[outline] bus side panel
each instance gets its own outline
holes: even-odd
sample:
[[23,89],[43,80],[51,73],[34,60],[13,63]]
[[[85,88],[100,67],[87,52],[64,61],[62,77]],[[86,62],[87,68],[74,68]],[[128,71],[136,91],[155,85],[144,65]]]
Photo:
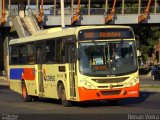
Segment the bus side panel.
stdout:
[[35,74],[35,70],[34,66],[13,66],[15,67],[10,67],[10,89],[15,91],[21,94],[22,92],[21,85],[22,79],[24,80],[27,88],[28,95],[37,95],[37,87]]
[[22,93],[21,90],[21,82],[18,80],[13,80],[11,81],[10,82],[10,89],[16,92],[21,94]]
[[44,64],[43,67],[43,71],[42,69],[43,73],[43,77],[44,91],[45,97],[52,98],[57,98],[58,100],[57,88],[57,84],[58,80],[62,80],[62,81],[64,80],[60,78],[56,78],[58,77],[58,72],[59,74],[58,69],[58,65],[56,64],[52,65],[54,64]]
[[10,85],[10,89],[15,91],[21,94],[22,93],[21,84],[21,76],[23,72],[23,69],[22,68],[10,67],[10,73],[9,77],[10,75],[9,79]]
[[52,98],[54,98],[58,99],[58,93],[57,89],[58,85],[57,87],[59,81],[60,81],[64,84],[66,95],[67,100],[71,100],[71,97],[70,90],[72,86],[71,86],[69,78],[69,65],[67,64],[44,64],[43,67],[43,77],[44,91],[45,97]]
[[30,66],[24,67],[24,72],[22,77],[25,81],[25,82],[27,89],[29,95],[37,96],[37,91],[38,93],[37,86],[36,80],[37,80],[36,74],[36,70],[35,65],[32,66]]
[[36,90],[37,86],[35,82],[36,81],[30,80],[25,80],[25,82],[27,89],[28,95],[38,96],[37,95],[37,88]]

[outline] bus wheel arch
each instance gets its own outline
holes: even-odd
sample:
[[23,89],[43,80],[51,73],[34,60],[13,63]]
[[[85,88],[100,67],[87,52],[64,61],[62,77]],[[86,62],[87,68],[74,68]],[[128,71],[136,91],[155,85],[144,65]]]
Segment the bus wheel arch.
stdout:
[[66,93],[64,85],[62,81],[59,81],[57,87],[58,96],[61,101],[61,102],[64,107],[68,107],[72,106],[72,105],[71,101],[68,101],[66,97]]
[[26,85],[25,80],[22,79],[21,81],[22,95],[22,99],[26,102],[31,102],[32,101],[32,97],[29,95],[28,94],[28,93]]

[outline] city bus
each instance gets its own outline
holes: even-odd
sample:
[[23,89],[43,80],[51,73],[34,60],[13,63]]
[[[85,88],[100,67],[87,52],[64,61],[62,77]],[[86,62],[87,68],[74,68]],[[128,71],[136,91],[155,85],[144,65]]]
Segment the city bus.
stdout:
[[105,100],[111,103],[116,104],[121,99],[128,98],[132,98],[139,97],[139,80],[138,67],[135,36],[133,31],[131,27],[127,26],[79,26],[81,27],[65,28],[52,28],[36,32],[32,35],[27,37],[15,39],[9,41],[9,77],[10,89],[22,94],[22,97],[25,102],[29,102],[36,98],[48,98],[59,99],[63,106],[71,106],[73,102],[78,102],[96,100]]

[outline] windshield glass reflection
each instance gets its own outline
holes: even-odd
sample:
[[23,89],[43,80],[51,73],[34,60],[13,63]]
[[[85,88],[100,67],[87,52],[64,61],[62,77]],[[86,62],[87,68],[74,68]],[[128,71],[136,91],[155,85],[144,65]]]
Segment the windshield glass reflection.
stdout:
[[84,43],[80,43],[80,70],[83,74],[98,75],[96,74],[103,75],[112,75],[125,74],[137,70],[137,66],[136,55],[135,45],[134,41],[126,41],[120,40],[122,41],[112,42],[96,42]]

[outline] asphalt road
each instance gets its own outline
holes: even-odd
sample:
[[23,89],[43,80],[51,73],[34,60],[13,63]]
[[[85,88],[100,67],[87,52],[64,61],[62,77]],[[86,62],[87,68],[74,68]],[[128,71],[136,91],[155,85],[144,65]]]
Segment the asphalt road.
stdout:
[[113,106],[108,104],[107,101],[94,101],[82,103],[74,103],[73,107],[64,107],[58,102],[60,101],[49,99],[39,99],[38,101],[32,102],[25,102],[21,99],[21,95],[14,92],[8,89],[8,87],[4,86],[0,86],[0,113],[4,113],[23,114],[127,114],[131,113],[146,114],[152,113],[157,114],[155,113],[160,113],[160,93],[152,92],[141,92],[139,98],[129,99],[125,99],[120,101],[119,105]]
[[[119,104],[115,106],[108,104],[107,101],[93,101],[80,103],[76,103],[71,107],[63,107],[60,103],[59,101],[51,99],[39,99],[38,101],[32,102],[25,102],[21,99],[21,95],[14,92],[9,89],[8,86],[0,84],[0,120],[10,120],[10,116],[12,120],[17,120],[16,117],[20,120],[28,120],[32,119],[34,120],[45,119],[50,120],[49,118],[53,119],[54,118],[59,120],[63,119],[68,120],[76,119],[81,120],[92,119],[92,120],[96,119],[101,120],[100,118],[104,119],[105,118],[109,118],[113,120],[118,119],[118,120],[122,117],[121,119],[125,120],[126,119],[136,119],[129,115],[143,115],[141,119],[146,120],[144,119],[149,119],[144,115],[158,115],[158,117],[156,118],[152,118],[155,119],[160,120],[160,92],[156,92],[157,90],[153,92],[149,92],[143,91],[140,92],[140,97],[138,98],[126,99],[120,100]],[[145,86],[146,85],[159,85],[160,81],[153,81],[149,78],[143,77],[143,75],[140,79],[140,81],[141,85]]]

